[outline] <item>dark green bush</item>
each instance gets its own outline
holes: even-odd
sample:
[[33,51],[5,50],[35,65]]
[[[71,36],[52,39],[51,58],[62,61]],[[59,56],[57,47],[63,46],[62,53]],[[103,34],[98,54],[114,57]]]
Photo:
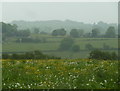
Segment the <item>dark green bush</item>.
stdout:
[[109,50],[110,48],[110,46],[105,44],[104,42],[103,47],[104,50]]
[[5,59],[10,58],[10,55],[8,54],[2,54],[2,58]]
[[73,52],[79,52],[80,50],[80,46],[78,45],[73,45],[71,49]]
[[17,54],[2,54],[2,58],[5,59],[60,59],[60,57],[49,56],[40,52],[41,51],[34,51],[32,52],[28,52],[19,54],[15,53]]
[[70,50],[74,43],[74,42],[73,38],[69,37],[65,37],[67,38],[64,38],[61,42],[60,46],[58,50],[62,51],[66,51]]
[[105,52],[98,50],[93,50],[95,51],[91,51],[89,58],[92,59],[96,59],[100,60],[98,59],[107,60],[117,60],[118,58],[117,54],[115,52],[109,53],[110,52]]
[[90,44],[86,44],[85,47],[87,50],[94,50],[94,47]]

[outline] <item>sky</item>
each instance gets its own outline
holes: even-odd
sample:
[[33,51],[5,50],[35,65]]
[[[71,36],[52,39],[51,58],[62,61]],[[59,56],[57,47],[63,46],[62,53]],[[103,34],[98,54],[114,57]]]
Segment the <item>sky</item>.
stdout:
[[36,21],[53,20],[63,20],[63,21],[68,19],[70,20],[87,23],[92,23],[102,21],[108,23],[117,23],[118,21],[118,3],[116,2],[15,2],[5,2],[3,3],[2,4],[2,21],[6,22],[10,22],[14,20],[19,20],[32,21]]

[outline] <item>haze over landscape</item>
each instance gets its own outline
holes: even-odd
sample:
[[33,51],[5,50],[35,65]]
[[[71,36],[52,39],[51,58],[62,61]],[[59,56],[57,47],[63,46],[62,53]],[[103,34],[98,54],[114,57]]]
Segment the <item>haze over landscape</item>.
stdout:
[[92,23],[92,24],[96,22],[102,21],[108,23],[117,23],[118,19],[117,20],[118,10],[118,6],[117,2],[82,2],[78,3],[78,2],[71,3],[63,2],[59,3],[55,2],[45,2],[47,3],[42,2],[38,3],[39,2],[30,3],[24,2],[18,3],[13,2],[9,3],[3,3],[2,6],[2,20],[5,22],[12,22],[14,20],[34,21],[38,21],[55,20],[63,20],[63,21],[67,19],[70,20],[81,22],[88,23]]
[[120,58],[118,54],[119,46],[118,48],[118,43],[120,36],[118,32],[118,3],[112,2],[79,2],[81,3],[75,2],[63,2],[59,3],[53,2],[42,3],[38,2],[32,3],[34,2],[29,3],[27,2],[21,3],[17,3],[3,3],[2,10],[2,16],[0,20],[0,34],[1,40],[0,40],[2,51],[0,57],[0,62],[3,64],[0,67],[2,70],[2,81],[0,81],[3,89],[64,89],[109,89],[118,89],[118,78],[119,74],[118,69],[118,61]]

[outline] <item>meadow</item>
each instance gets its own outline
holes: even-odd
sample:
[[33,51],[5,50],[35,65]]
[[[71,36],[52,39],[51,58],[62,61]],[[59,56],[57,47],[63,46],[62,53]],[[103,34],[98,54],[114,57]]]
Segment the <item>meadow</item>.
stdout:
[[[105,44],[109,46],[111,48],[118,48],[118,39],[116,38],[74,38],[75,44],[80,46],[80,51],[78,52],[62,51],[58,51],[59,45],[60,45],[60,41],[66,37],[67,36],[62,36],[62,37],[60,36],[56,37],[49,35],[43,35],[37,34],[39,35],[33,35],[32,33],[31,37],[34,38],[40,39],[45,38],[46,42],[44,43],[18,43],[14,42],[16,40],[14,39],[8,39],[8,41],[4,43],[3,44],[2,48],[3,50],[1,51],[6,52],[24,52],[38,50],[46,54],[47,54],[60,57],[63,58],[87,58],[89,55],[90,51],[88,50],[86,50],[85,46],[86,44],[90,44],[95,48],[103,49],[101,48],[103,48],[103,44]],[[117,50],[113,50],[115,49],[111,50],[105,50],[110,52],[112,51],[115,51],[117,54]]]
[[103,60],[85,59],[57,59],[39,60],[9,60],[11,59],[5,60],[3,58],[2,63],[2,85],[3,89],[117,89],[118,87],[118,61],[112,60]]

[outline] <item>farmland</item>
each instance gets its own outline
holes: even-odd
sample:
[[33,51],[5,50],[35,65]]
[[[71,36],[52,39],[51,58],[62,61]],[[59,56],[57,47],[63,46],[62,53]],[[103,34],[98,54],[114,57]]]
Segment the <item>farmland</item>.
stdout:
[[2,10],[3,19],[0,18],[0,34],[1,38],[0,43],[1,43],[0,48],[0,76],[1,80],[0,87],[4,90],[22,90],[27,89],[25,90],[37,89],[48,90],[52,89],[56,90],[68,89],[72,90],[77,89],[89,89],[92,91],[95,89],[108,90],[115,90],[120,89],[119,72],[119,62],[120,58],[119,54],[120,46],[119,44],[120,40],[120,24],[115,20],[118,20],[116,16],[118,7],[118,3],[113,3],[109,2],[105,3],[81,3],[75,2],[71,3],[65,2],[58,2],[60,3],[55,2],[51,3],[47,2],[46,3],[42,2],[41,3],[37,2],[31,3],[26,2],[19,3],[17,2],[9,3],[6,2],[1,4],[3,8]]
[[[61,37],[62,36],[55,37],[48,35],[50,36],[46,35],[42,35],[38,34],[39,35],[31,35],[32,38],[36,38],[38,39],[45,38],[46,40],[46,42],[44,43],[17,43],[16,44],[15,39],[9,39],[8,42],[3,43],[3,52],[23,52],[30,51],[39,50],[46,54],[47,54],[60,57],[63,58],[87,58],[89,54],[90,51],[88,50],[86,50],[85,46],[86,44],[90,44],[95,48],[103,49],[101,48],[103,48],[103,44],[109,45],[110,48],[118,48],[118,39],[116,38],[74,38],[75,44],[79,46],[80,46],[80,51],[78,52],[62,51],[58,51],[59,45],[60,45],[60,41],[65,38],[65,36]],[[113,50],[115,49],[111,50],[105,50],[107,51],[111,51],[109,52],[113,51],[117,52],[117,50]]]
[[104,60],[85,59],[57,59],[39,60],[13,60],[7,59],[9,60],[2,60],[2,72],[3,70],[2,77],[2,85],[3,89],[46,89],[117,89],[118,87],[118,61],[112,60],[113,61],[109,60],[104,61]]

